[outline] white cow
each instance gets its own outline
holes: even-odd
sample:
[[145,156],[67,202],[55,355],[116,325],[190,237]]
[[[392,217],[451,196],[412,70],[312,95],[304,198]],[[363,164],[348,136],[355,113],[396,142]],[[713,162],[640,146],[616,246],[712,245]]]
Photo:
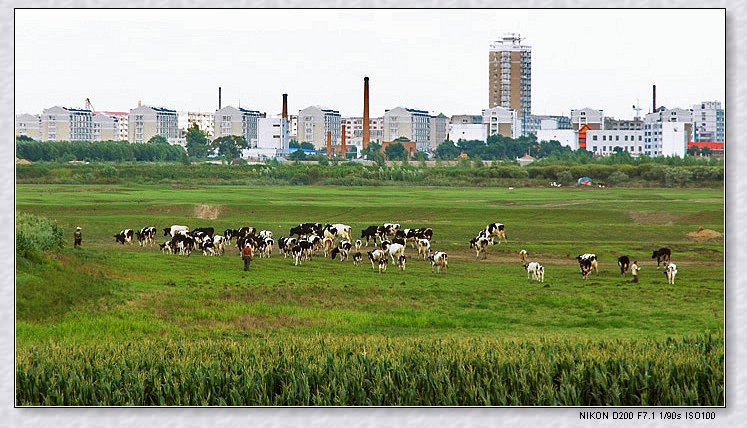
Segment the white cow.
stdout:
[[674,280],[677,273],[677,266],[673,263],[669,263],[666,267],[664,272],[667,278],[668,284],[674,284]]
[[531,262],[525,266],[527,273],[527,279],[531,279],[540,282],[544,282],[544,267],[537,262]]
[[433,273],[436,269],[440,273],[442,268],[447,271],[448,267],[448,257],[447,253],[441,251],[437,251],[432,255],[428,257],[431,263]]

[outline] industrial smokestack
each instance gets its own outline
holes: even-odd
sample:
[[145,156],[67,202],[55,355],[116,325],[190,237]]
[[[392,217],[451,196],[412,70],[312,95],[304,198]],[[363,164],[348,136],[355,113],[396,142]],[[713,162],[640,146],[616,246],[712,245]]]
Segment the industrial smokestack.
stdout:
[[364,78],[364,96],[363,119],[363,138],[362,145],[363,149],[366,149],[370,141],[370,137],[369,108],[369,79],[366,75]]
[[657,111],[656,96],[656,85],[653,85],[653,111],[654,113]]
[[331,131],[328,131],[327,134],[327,157],[331,157],[332,156],[331,137]]
[[346,127],[343,123],[341,131],[342,132],[341,141],[341,155],[344,159],[346,156]]
[[287,98],[288,94],[283,94],[283,99],[282,114],[282,118],[286,119],[288,118],[287,105]]
[[222,109],[221,108],[221,87],[219,87],[218,90],[218,110]]

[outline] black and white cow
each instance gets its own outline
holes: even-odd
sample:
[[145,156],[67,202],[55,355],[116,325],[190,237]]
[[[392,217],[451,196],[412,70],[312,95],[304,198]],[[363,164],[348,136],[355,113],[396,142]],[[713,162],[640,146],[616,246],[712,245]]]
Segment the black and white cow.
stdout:
[[579,264],[581,271],[582,276],[584,280],[588,279],[589,274],[590,274],[593,267],[597,266],[596,255],[587,253],[582,255],[577,256],[577,260]]
[[294,265],[298,265],[301,264],[302,259],[304,250],[303,249],[300,245],[297,244],[292,247],[291,252],[292,256],[294,260]]
[[631,264],[630,259],[627,255],[623,255],[618,258],[618,266],[620,267],[622,276],[626,276]]
[[144,227],[138,231],[135,231],[140,246],[144,246],[147,244],[152,246],[154,242],[157,232],[156,227],[152,226],[148,227]]
[[372,265],[372,269],[375,269],[382,259],[383,259],[387,260],[388,258],[387,254],[384,250],[378,249],[374,249],[376,250],[369,251],[367,252],[369,260],[370,260]]
[[193,234],[198,233],[204,234],[206,236],[212,238],[215,233],[213,227],[203,227],[199,228],[195,228],[192,232]]
[[531,262],[524,266],[527,271],[527,279],[531,279],[540,282],[544,282],[544,267],[537,262]]
[[281,236],[278,240],[278,246],[280,251],[284,253],[284,258],[287,258],[288,256],[292,256],[292,250],[296,243],[298,238],[292,237],[283,237]]
[[419,259],[421,256],[423,260],[426,260],[427,258],[430,254],[430,241],[427,239],[419,239],[417,243],[418,255]]
[[362,253],[360,252],[356,252],[353,256],[353,264],[356,266],[360,266],[360,265],[362,261]]
[[596,255],[592,253],[587,253],[577,256],[577,258],[580,264],[582,260],[588,260],[589,262],[590,269],[595,271],[596,274],[598,274],[598,263]]
[[657,260],[657,270],[660,266],[663,262],[666,265],[671,259],[671,249],[663,247],[658,250],[653,251],[652,258]]
[[406,266],[406,257],[405,255],[401,255],[398,259],[398,266],[400,270],[404,271]]
[[494,244],[500,244],[502,238],[506,244],[507,241],[504,224],[498,223],[492,223],[487,225],[485,229],[486,235],[488,239],[498,238]]
[[372,225],[362,230],[361,235],[361,239],[366,239],[366,247],[372,238],[376,246],[376,239],[381,237],[383,233],[383,229],[382,226],[378,226]]
[[291,228],[289,235],[297,235],[298,237],[312,235],[323,236],[321,223],[312,223],[308,222],[306,223],[302,223],[297,226]]
[[238,230],[236,229],[226,229],[223,233],[223,235],[225,239],[225,243],[229,245],[230,245],[232,240],[238,236]]
[[180,233],[184,233],[189,232],[189,228],[187,226],[179,225],[172,225],[172,226],[164,228],[163,231],[164,231],[164,235],[162,236],[171,236],[172,238],[176,235]]
[[175,254],[179,253],[188,257],[194,249],[196,245],[195,239],[187,234],[178,233],[171,239],[171,246]]
[[404,244],[398,243],[392,243],[385,249],[388,253],[392,260],[392,263],[396,262],[398,258],[403,256],[406,248]]
[[347,259],[349,252],[352,248],[352,244],[348,241],[341,241],[331,252],[331,258],[334,260],[339,253],[340,255],[340,260],[341,262]]
[[114,235],[116,241],[114,242],[121,243],[123,246],[125,243],[132,244],[133,237],[134,233],[133,229],[123,229],[125,230],[121,230],[118,234]]
[[352,239],[351,236],[352,227],[347,225],[337,223],[339,224],[328,224],[325,229],[328,227],[335,230],[335,236],[341,240],[349,241]]
[[476,258],[480,259],[479,258],[480,253],[483,253],[483,259],[487,259],[487,249],[490,243],[489,239],[485,237],[478,236],[470,240],[470,248],[475,249],[476,253]]
[[668,263],[665,268],[664,272],[666,276],[668,283],[673,285],[674,284],[674,280],[677,273],[677,266],[673,263]]
[[202,252],[204,256],[215,256],[216,254],[216,249],[212,239],[207,237],[206,237],[199,243],[199,247]]
[[381,229],[381,233],[380,237],[385,238],[388,236],[392,236],[396,235],[397,231],[401,229],[401,225],[397,223],[384,223]]
[[379,273],[382,273],[386,271],[388,263],[388,257],[385,256],[380,259],[379,258],[378,265]]
[[448,268],[448,256],[446,252],[441,251],[437,251],[432,255],[428,257],[431,263],[432,268],[432,272],[438,271],[440,273],[442,269],[447,270]]

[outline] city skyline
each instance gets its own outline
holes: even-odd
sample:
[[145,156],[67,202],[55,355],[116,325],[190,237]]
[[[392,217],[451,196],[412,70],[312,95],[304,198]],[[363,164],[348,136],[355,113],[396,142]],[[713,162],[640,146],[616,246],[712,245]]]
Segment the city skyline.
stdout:
[[[478,114],[488,107],[488,59],[490,45],[507,33],[517,33],[532,50],[532,115],[569,115],[571,109],[594,108],[616,118],[633,118],[637,104],[643,116],[652,109],[652,86],[657,85],[657,106],[687,108],[700,101],[725,101],[725,9],[326,9],[297,10],[293,9],[177,9],[20,9],[15,11],[15,113],[40,114],[42,110],[57,105],[82,109],[88,97],[97,111],[129,111],[140,103],[180,111],[215,111],[218,107],[218,87],[222,92],[221,106],[239,106],[279,115],[283,93],[287,93],[290,113],[315,105],[336,109],[344,117],[362,117],[364,75],[370,78],[370,110],[373,117],[398,106],[451,115]],[[197,29],[188,27],[192,21],[201,23]],[[657,37],[644,37],[654,30]]]

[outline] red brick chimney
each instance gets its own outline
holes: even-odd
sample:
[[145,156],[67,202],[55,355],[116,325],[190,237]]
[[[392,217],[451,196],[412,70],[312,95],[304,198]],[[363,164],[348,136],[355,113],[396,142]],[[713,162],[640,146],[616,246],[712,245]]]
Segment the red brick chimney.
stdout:
[[364,78],[364,96],[363,119],[363,138],[362,145],[363,149],[366,149],[370,141],[370,137],[369,108],[369,79],[366,75]]
[[288,118],[287,107],[287,98],[288,94],[283,94],[283,99],[282,114],[282,118],[286,119]]
[[327,157],[331,157],[332,156],[331,137],[331,131],[328,131],[327,134]]
[[341,155],[344,159],[346,156],[346,127],[343,123],[341,131],[342,132],[341,141]]

